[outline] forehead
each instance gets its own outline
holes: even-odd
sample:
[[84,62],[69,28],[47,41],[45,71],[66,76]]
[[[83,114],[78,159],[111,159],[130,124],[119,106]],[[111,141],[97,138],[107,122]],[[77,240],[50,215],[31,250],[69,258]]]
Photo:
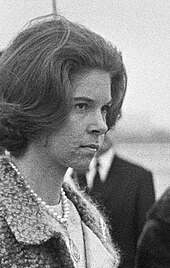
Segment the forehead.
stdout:
[[111,81],[109,73],[103,71],[97,70],[91,70],[91,71],[84,73],[81,74],[77,76],[73,83],[74,90],[73,95],[74,98],[85,97],[87,97],[91,99],[101,99],[104,101],[110,101],[111,97]]

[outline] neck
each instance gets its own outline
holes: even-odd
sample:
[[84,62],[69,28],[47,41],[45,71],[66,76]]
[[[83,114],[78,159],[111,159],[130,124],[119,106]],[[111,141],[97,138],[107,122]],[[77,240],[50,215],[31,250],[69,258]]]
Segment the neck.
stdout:
[[23,157],[19,159],[13,159],[14,162],[19,170],[21,174],[28,183],[33,191],[44,201],[49,205],[55,205],[59,203],[60,199],[60,192],[63,182],[63,178],[67,168],[62,167],[53,162],[50,162],[45,155],[40,154],[39,156],[35,150],[31,150]]

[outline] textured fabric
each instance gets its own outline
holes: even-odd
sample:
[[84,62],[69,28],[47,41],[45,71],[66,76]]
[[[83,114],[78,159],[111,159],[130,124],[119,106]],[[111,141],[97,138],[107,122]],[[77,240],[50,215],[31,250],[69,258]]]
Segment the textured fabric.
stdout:
[[[33,195],[7,161],[2,160],[0,166],[0,268],[25,268],[23,267],[31,268],[59,268],[71,268],[75,266],[67,244],[67,235],[64,228],[57,222],[49,219],[49,215],[43,206],[36,201]],[[110,241],[107,230],[103,234],[103,228],[101,228],[100,221],[101,217],[96,208],[87,202],[86,199],[77,192],[73,191],[69,185],[63,185],[66,195],[75,206],[83,222],[88,227],[99,242],[101,249],[103,248],[103,258],[107,260],[106,253],[110,256],[109,261],[111,260],[112,264],[110,267],[117,267],[116,260],[117,253]],[[103,267],[98,263],[98,259],[96,259],[96,267]]]

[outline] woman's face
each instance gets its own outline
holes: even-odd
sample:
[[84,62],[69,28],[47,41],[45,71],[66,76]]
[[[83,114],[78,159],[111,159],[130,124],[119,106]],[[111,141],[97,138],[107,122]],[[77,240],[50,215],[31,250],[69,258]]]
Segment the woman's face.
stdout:
[[108,73],[98,70],[93,70],[77,76],[73,83],[73,89],[74,87],[73,96],[74,104],[72,109],[65,124],[62,128],[51,135],[46,146],[46,153],[48,158],[55,162],[55,164],[65,167],[71,167],[77,170],[85,170],[89,166],[90,162],[94,156],[101,147],[103,143],[105,133],[108,129],[106,123],[106,115],[108,107],[111,105],[111,81]]

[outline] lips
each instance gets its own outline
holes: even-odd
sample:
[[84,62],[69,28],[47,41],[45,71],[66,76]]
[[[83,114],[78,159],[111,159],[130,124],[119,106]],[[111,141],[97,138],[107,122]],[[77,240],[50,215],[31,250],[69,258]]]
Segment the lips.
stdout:
[[88,144],[86,145],[82,145],[79,147],[83,148],[87,148],[98,151],[99,149],[99,145],[95,144]]

